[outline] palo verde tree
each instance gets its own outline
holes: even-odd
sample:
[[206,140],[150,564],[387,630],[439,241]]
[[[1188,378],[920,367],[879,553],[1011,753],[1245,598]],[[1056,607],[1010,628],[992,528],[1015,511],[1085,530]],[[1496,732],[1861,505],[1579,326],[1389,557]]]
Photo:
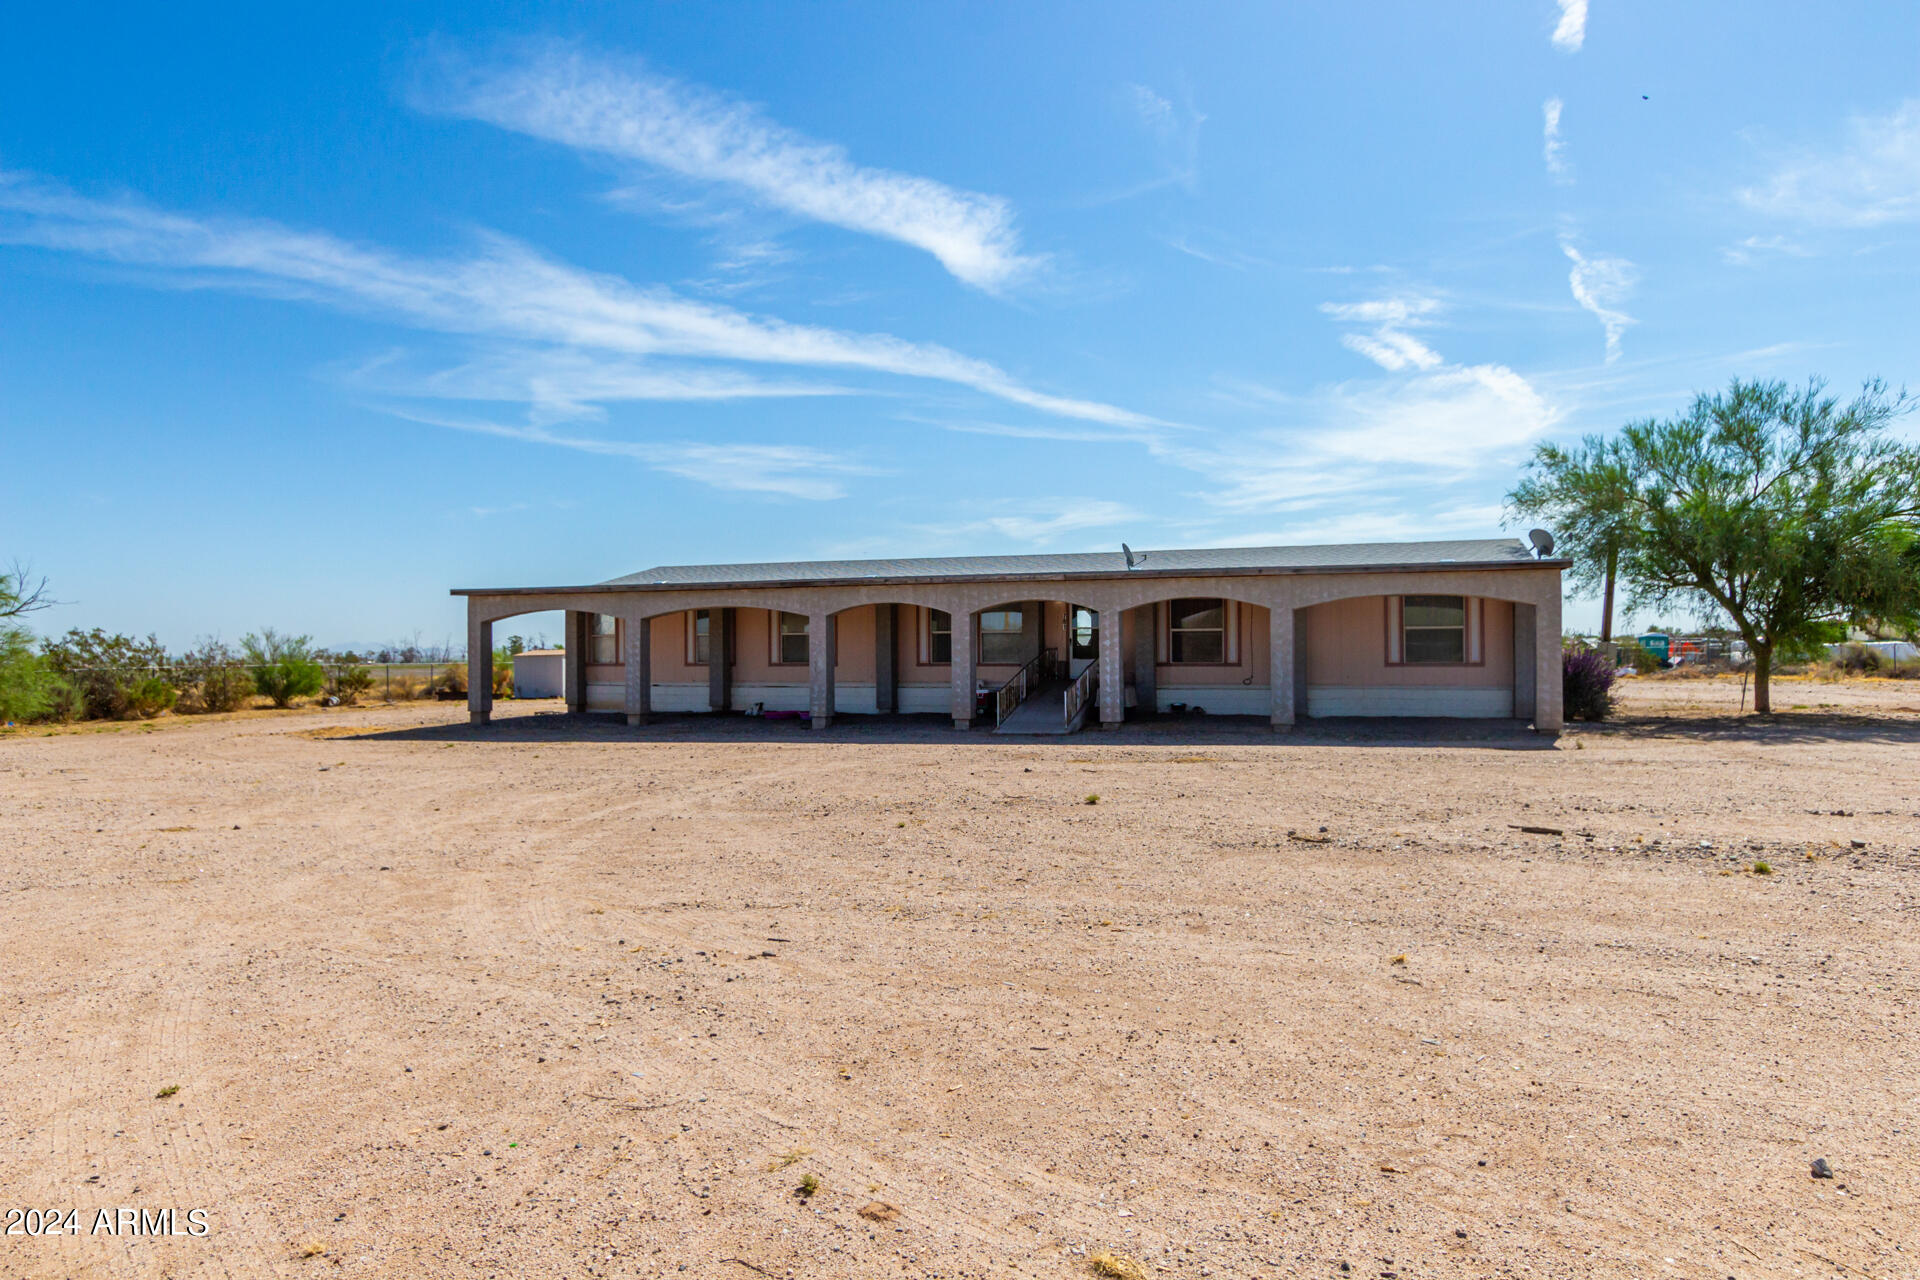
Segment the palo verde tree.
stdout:
[[283,636],[271,628],[264,628],[258,635],[250,633],[241,639],[254,690],[270,698],[276,707],[287,708],[294,698],[314,695],[321,691],[325,683],[325,669],[314,659],[310,636]]
[[[1509,498],[1517,510],[1532,495],[1604,495],[1620,504],[1615,521],[1620,573],[1636,611],[1679,605],[1726,615],[1746,643],[1754,661],[1756,712],[1771,713],[1769,678],[1777,655],[1812,649],[1837,623],[1913,628],[1920,620],[1920,449],[1894,438],[1886,428],[1913,403],[1876,380],[1843,405],[1816,380],[1797,390],[1783,382],[1735,381],[1723,393],[1698,396],[1687,411],[1674,419],[1640,421],[1573,451],[1538,450],[1527,482]],[[1544,502],[1530,509],[1551,519],[1556,507]]]
[[1567,575],[1571,586],[1583,593],[1601,592],[1602,606],[1600,640],[1611,641],[1616,584],[1620,559],[1634,532],[1630,473],[1609,440],[1591,434],[1571,449],[1548,443],[1539,446],[1520,483],[1507,496],[1507,507],[1514,519],[1546,523],[1555,535],[1558,553],[1573,561]]
[[16,560],[8,570],[0,570],[0,723],[41,718],[52,711],[63,682],[42,654],[36,651],[34,635],[19,619],[52,605],[44,578],[36,581],[25,563]]

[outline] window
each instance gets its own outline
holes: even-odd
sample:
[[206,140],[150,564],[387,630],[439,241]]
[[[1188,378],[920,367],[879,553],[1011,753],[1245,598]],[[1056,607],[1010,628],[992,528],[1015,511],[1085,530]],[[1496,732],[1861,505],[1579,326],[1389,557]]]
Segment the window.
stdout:
[[809,663],[810,653],[807,615],[783,612],[779,614],[777,643],[777,663],[803,665]]
[[693,610],[689,616],[688,661],[691,665],[705,665],[709,664],[711,623],[710,610]]
[[952,660],[952,620],[950,612],[933,609],[925,610],[927,632],[925,650],[927,664],[950,664]]
[[1404,663],[1458,664],[1466,661],[1466,610],[1464,597],[1431,595],[1404,596],[1402,612]]
[[1071,606],[1069,614],[1069,652],[1072,659],[1096,658],[1098,649],[1098,615],[1095,611],[1077,606]]
[[1022,665],[1030,655],[1025,652],[1024,620],[1022,609],[986,611],[980,614],[979,627],[981,640],[979,662],[984,665]]
[[590,662],[597,664],[615,664],[620,662],[616,620],[612,615],[594,614],[589,625],[590,644]]
[[1169,661],[1176,664],[1221,664],[1227,661],[1226,626],[1226,602],[1220,599],[1188,598],[1172,600],[1169,606]]

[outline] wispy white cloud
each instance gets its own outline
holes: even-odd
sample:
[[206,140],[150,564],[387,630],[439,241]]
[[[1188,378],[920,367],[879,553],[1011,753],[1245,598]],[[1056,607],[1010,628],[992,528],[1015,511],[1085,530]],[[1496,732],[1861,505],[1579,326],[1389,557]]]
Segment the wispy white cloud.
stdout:
[[1274,265],[1270,259],[1219,243],[1219,236],[1207,235],[1207,243],[1200,243],[1199,237],[1192,234],[1180,233],[1165,237],[1164,242],[1176,251],[1218,267],[1236,270],[1270,267]]
[[1016,504],[999,504],[1004,508],[978,518],[943,524],[916,525],[915,531],[948,539],[994,535],[1020,544],[1047,545],[1065,535],[1093,529],[1115,528],[1143,520],[1141,513],[1128,505],[1112,500],[1057,497],[1021,499],[1015,509],[1005,509]]
[[442,416],[402,407],[390,411],[405,419],[443,428],[603,456],[631,459],[651,468],[725,490],[771,494],[807,500],[827,500],[845,497],[844,476],[874,474],[873,469],[827,452],[803,446],[675,441],[625,441],[575,435],[545,428]]
[[635,360],[540,345],[501,344],[454,364],[424,364],[403,351],[390,352],[347,368],[342,380],[358,390],[417,399],[499,402],[526,405],[532,421],[542,423],[604,417],[604,405],[627,402],[700,402],[854,394],[852,387],[792,379],[764,379],[736,369],[703,367],[675,362]]
[[1145,425],[1150,419],[1116,406],[1035,391],[991,364],[933,344],[785,322],[568,266],[504,236],[481,232],[478,251],[465,258],[429,259],[409,257],[270,222],[197,219],[129,201],[96,201],[14,173],[0,172],[0,242],[65,250],[151,269],[162,283],[234,287],[329,303],[436,330],[649,359],[663,357],[864,371],[954,384],[1049,415],[1116,425]]
[[1580,50],[1584,43],[1588,13],[1588,0],[1557,0],[1560,16],[1551,37],[1554,47],[1566,53],[1573,53]]
[[1089,202],[1096,205],[1112,204],[1176,185],[1193,191],[1198,181],[1200,132],[1206,118],[1184,94],[1178,102],[1148,86],[1130,83],[1122,86],[1121,109],[1143,132],[1152,145],[1157,171],[1151,176],[1093,196]]
[[1588,257],[1564,234],[1560,240],[1560,246],[1572,265],[1569,275],[1570,288],[1576,303],[1600,320],[1605,336],[1606,360],[1610,363],[1618,359],[1625,330],[1637,321],[1618,307],[1630,296],[1637,278],[1637,270],[1632,262],[1619,257]]
[[1458,536],[1487,536],[1500,527],[1504,511],[1496,504],[1462,506],[1436,511],[1411,510],[1404,504],[1363,506],[1358,509],[1307,513],[1291,520],[1256,529],[1241,528],[1224,535],[1210,536],[1202,524],[1189,526],[1189,541],[1216,546],[1330,545],[1388,541],[1417,541]]
[[1255,512],[1288,514],[1306,528],[1326,525],[1329,511],[1374,503],[1404,505],[1408,484],[1430,486],[1468,476],[1492,462],[1504,462],[1561,419],[1561,412],[1525,377],[1502,363],[1454,363],[1406,329],[1437,326],[1443,309],[1436,299],[1415,291],[1358,302],[1327,304],[1321,309],[1338,323],[1368,325],[1367,333],[1342,333],[1342,342],[1380,364],[1388,376],[1342,381],[1295,395],[1244,381],[1223,385],[1221,399],[1268,420],[1270,424],[1229,438],[1195,442],[1169,436],[1158,445],[1169,458],[1212,479],[1213,486],[1197,495],[1211,507],[1243,518]]
[[1910,99],[1886,114],[1857,116],[1848,121],[1844,142],[1794,151],[1782,158],[1773,174],[1759,185],[1740,190],[1741,201],[1761,213],[1815,225],[1862,228],[1920,219],[1920,99]]
[[937,419],[902,415],[903,420],[914,421],[956,433],[1015,439],[1059,441],[1077,443],[1100,442],[1127,442],[1151,444],[1160,432],[1157,428],[1140,429],[1044,424],[1014,424],[972,419]]
[[1022,254],[1013,212],[1004,198],[957,189],[925,177],[857,164],[841,145],[817,141],[768,119],[758,107],[654,72],[637,61],[617,61],[565,46],[550,46],[520,58],[489,62],[443,61],[420,96],[422,104],[579,149],[643,163],[700,182],[727,184],[787,213],[913,246],[932,254],[956,279],[990,292],[1004,291],[1032,273],[1040,259]]
[[1565,157],[1565,144],[1561,132],[1563,101],[1557,97],[1551,97],[1543,103],[1544,160],[1549,174],[1557,180],[1570,181],[1571,171]]
[[1758,259],[1769,256],[1804,257],[1811,256],[1811,251],[1805,246],[1784,236],[1777,235],[1762,236],[1747,236],[1734,244],[1721,248],[1722,259],[1730,265],[1741,266],[1750,265]]
[[1429,324],[1440,309],[1439,301],[1423,295],[1403,295],[1357,303],[1325,303],[1320,309],[1339,322],[1369,325],[1369,333],[1342,333],[1341,342],[1350,349],[1372,360],[1389,371],[1412,369],[1429,370],[1442,364],[1441,356],[1405,330]]

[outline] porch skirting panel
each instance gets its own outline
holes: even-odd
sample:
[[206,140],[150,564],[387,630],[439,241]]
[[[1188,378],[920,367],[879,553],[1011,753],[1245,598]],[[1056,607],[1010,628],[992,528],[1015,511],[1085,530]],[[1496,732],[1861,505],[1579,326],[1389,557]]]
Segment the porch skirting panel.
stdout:
[[[743,683],[733,683],[730,696],[731,709],[745,712],[759,702],[766,710],[805,711],[811,706],[808,683]],[[703,713],[709,711],[710,684],[706,683],[653,683],[650,710],[663,713]],[[875,687],[872,683],[835,682],[835,714],[874,714]],[[900,686],[903,711],[946,712],[951,695],[946,685],[921,687]],[[594,712],[618,712],[624,709],[624,686],[597,682],[587,687],[587,708]]]
[[949,714],[952,701],[952,690],[949,681],[934,685],[929,684],[919,685],[902,684],[898,686],[898,705],[900,713],[911,714]]
[[1213,715],[1251,715],[1265,717],[1270,713],[1270,690],[1268,685],[1223,685],[1217,684],[1184,686],[1160,684],[1155,689],[1156,708],[1162,712],[1168,712],[1176,702],[1191,708],[1198,707]]
[[1514,700],[1511,688],[1473,688],[1430,686],[1363,686],[1309,685],[1306,705],[1310,716],[1389,716],[1467,718],[1511,718],[1514,713]]

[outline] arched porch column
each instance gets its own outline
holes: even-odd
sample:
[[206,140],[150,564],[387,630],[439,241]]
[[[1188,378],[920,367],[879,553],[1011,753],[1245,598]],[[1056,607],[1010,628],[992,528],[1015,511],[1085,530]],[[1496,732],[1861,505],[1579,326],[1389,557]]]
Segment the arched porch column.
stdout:
[[1295,694],[1296,626],[1295,611],[1287,601],[1276,601],[1269,609],[1269,650],[1268,654],[1270,723],[1275,730],[1290,729],[1296,722]]
[[489,723],[492,701],[492,621],[482,613],[481,602],[470,597],[468,608],[467,646],[468,686],[468,699],[471,725],[480,726]]
[[1100,722],[1103,728],[1117,728],[1125,719],[1125,687],[1122,609],[1110,607],[1098,611],[1099,643],[1096,661],[1099,669],[1097,699]]
[[962,606],[947,610],[951,619],[951,711],[955,729],[970,729],[974,715],[976,671],[974,640],[974,619],[970,610]]
[[826,728],[832,723],[835,699],[835,677],[837,614],[833,612],[816,612],[808,615],[809,689],[810,726],[817,730]]
[[1534,607],[1535,619],[1534,727],[1538,733],[1553,736],[1559,735],[1564,730],[1562,634],[1562,602],[1558,590],[1544,592]]
[[591,615],[585,610],[565,610],[563,614],[563,671],[565,704],[568,714],[581,715],[586,711],[586,676],[585,669],[590,653],[589,623]]
[[650,635],[651,618],[624,617],[623,621],[624,637],[624,707],[628,725],[637,726],[649,723],[651,707]]

